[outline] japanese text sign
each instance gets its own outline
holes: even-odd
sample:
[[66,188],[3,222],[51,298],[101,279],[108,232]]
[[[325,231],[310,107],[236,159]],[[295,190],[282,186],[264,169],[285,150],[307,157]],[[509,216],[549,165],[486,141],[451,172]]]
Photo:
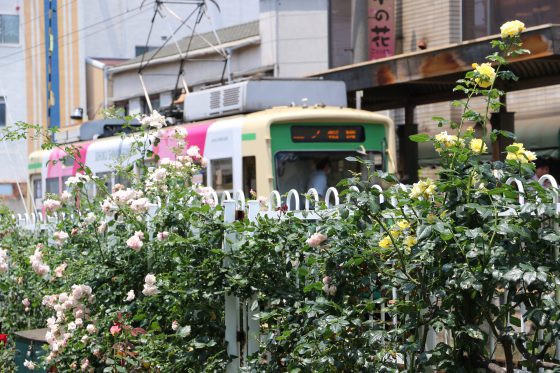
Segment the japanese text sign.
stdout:
[[369,59],[372,60],[394,55],[395,51],[395,0],[369,0],[368,9],[369,52]]

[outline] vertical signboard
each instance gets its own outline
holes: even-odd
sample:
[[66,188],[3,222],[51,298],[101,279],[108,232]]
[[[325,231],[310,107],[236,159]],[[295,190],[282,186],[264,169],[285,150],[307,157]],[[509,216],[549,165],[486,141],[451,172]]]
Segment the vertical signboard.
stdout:
[[386,57],[394,55],[395,51],[395,39],[396,35],[395,28],[395,0],[368,0],[368,21],[369,43],[369,59],[372,60]]

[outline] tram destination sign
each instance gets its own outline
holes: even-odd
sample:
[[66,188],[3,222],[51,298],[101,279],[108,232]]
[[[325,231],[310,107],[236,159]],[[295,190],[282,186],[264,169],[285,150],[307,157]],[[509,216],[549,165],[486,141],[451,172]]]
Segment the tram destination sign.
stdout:
[[291,126],[291,137],[293,142],[364,142],[365,138],[363,126],[345,126],[323,125],[308,125],[304,126]]

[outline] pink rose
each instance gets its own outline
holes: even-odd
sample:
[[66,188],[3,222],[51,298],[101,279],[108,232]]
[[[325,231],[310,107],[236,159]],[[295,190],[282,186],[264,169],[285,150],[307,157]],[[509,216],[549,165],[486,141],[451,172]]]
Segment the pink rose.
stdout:
[[157,240],[162,241],[166,240],[169,236],[169,232],[165,231],[161,232],[158,232],[157,236]]
[[62,264],[55,268],[55,275],[57,278],[61,278],[63,275],[63,273],[67,267],[67,263],[62,263]]
[[138,235],[135,234],[127,240],[127,246],[138,252],[141,248],[143,245],[143,243],[141,239]]
[[194,160],[196,160],[200,158],[201,156],[199,147],[195,145],[188,148],[186,154]]
[[113,325],[110,329],[110,333],[114,336],[119,333],[120,333],[121,329],[121,327],[120,326],[115,324],[116,325]]
[[314,233],[310,238],[309,237],[306,241],[307,244],[312,247],[317,247],[324,242],[327,238],[327,236],[317,232],[318,233]]
[[43,206],[44,206],[46,211],[48,212],[52,212],[57,210],[60,209],[61,205],[61,204],[59,201],[51,199],[46,199],[45,201],[44,199]]

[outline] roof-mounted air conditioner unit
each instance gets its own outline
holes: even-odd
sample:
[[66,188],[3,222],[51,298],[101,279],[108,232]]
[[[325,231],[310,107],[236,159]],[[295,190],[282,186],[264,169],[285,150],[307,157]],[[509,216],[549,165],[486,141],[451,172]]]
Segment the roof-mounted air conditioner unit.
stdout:
[[188,122],[223,116],[261,111],[272,107],[296,105],[306,105],[310,106],[317,105],[338,106],[347,107],[346,88],[344,82],[319,80],[290,79],[270,79],[268,80],[251,80],[193,92],[187,95],[184,102],[184,120]]

